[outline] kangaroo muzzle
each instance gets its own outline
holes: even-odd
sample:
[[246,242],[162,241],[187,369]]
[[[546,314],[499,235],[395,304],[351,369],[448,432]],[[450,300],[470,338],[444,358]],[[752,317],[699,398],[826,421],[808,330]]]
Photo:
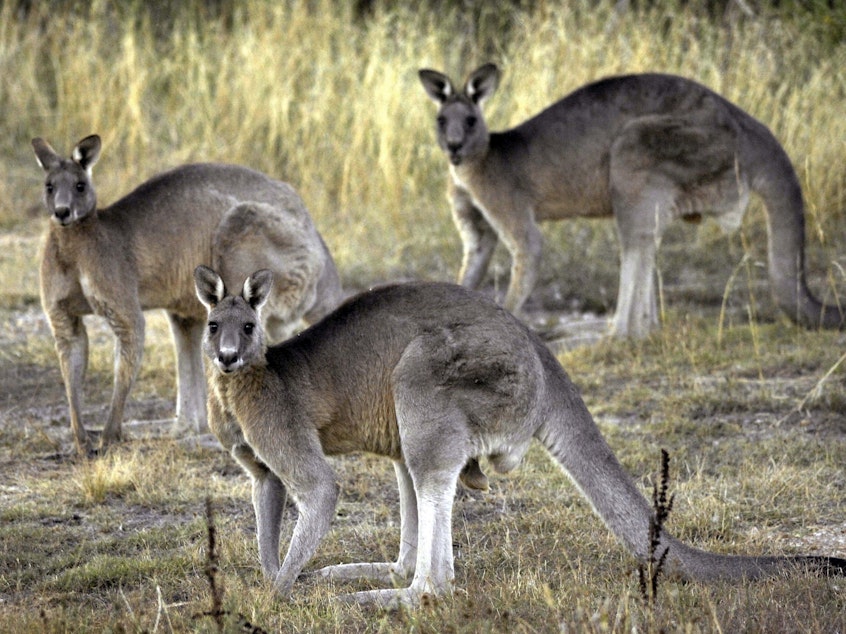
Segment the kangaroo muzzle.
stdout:
[[236,348],[228,347],[221,347],[219,350],[214,362],[217,368],[224,373],[231,373],[242,367],[243,361]]

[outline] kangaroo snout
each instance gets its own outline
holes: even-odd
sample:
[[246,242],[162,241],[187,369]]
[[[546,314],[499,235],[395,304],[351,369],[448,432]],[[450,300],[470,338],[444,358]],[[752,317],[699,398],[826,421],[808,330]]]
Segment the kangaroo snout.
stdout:
[[222,372],[226,374],[233,372],[240,368],[244,363],[237,350],[220,350],[215,360],[216,367]]
[[61,206],[57,207],[54,207],[53,214],[53,220],[60,225],[64,226],[71,223],[73,216],[72,211],[70,206]]
[[463,143],[447,143],[447,150],[450,162],[452,164],[457,166],[462,162],[462,158],[461,151],[463,147]]

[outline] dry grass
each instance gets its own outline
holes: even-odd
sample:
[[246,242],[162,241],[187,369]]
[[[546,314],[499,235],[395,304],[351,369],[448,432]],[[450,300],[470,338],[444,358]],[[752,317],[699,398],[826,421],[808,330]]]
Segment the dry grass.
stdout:
[[[846,588],[842,582],[803,577],[752,584],[681,584],[663,579],[654,609],[645,605],[639,593],[635,561],[617,544],[576,491],[536,445],[514,475],[494,477],[491,493],[458,492],[453,521],[457,595],[418,612],[398,613],[334,604],[332,595],[364,586],[307,579],[296,584],[291,603],[277,598],[259,576],[248,480],[223,451],[191,448],[162,437],[131,431],[129,441],[95,463],[69,461],[72,447],[66,419],[55,424],[37,413],[64,406],[60,389],[37,397],[28,388],[2,410],[0,475],[0,628],[4,631],[158,631],[217,631],[214,619],[201,616],[213,606],[205,571],[207,552],[205,498],[213,500],[226,631],[238,631],[240,617],[267,631],[465,632],[630,631],[840,631],[845,626]],[[660,447],[670,451],[670,490],[677,497],[666,528],[688,541],[715,551],[742,553],[821,553],[846,556],[842,509],[846,428],[843,412],[844,373],[836,368],[819,395],[793,410],[837,362],[844,337],[836,333],[809,333],[784,325],[760,325],[764,353],[756,352],[748,327],[731,327],[727,346],[714,347],[716,327],[703,320],[689,329],[675,321],[661,334],[641,343],[606,342],[560,354],[625,467],[638,477],[647,495],[658,475]],[[308,569],[342,561],[393,558],[398,538],[397,492],[388,462],[368,455],[333,459],[343,491],[334,524]],[[139,379],[139,392],[155,395],[157,378],[151,373]],[[106,368],[95,366],[94,387],[108,389]],[[169,345],[164,330],[151,336],[152,351]],[[283,541],[288,540],[295,512],[286,512]],[[21,437],[15,426],[26,419],[30,440]],[[53,365],[45,370],[56,382],[59,373]],[[172,408],[172,396],[158,399]],[[22,345],[19,364],[28,358]]]
[[[0,7],[0,105],[5,115],[0,127],[6,177],[0,185],[0,220],[13,227],[38,201],[40,178],[28,140],[42,135],[66,152],[80,137],[95,131],[104,137],[105,151],[97,176],[103,202],[110,201],[156,171],[190,160],[224,160],[249,165],[292,182],[303,193],[349,284],[360,285],[397,276],[452,278],[459,260],[458,242],[443,198],[446,164],[434,142],[433,109],[418,83],[415,70],[428,65],[459,76],[483,61],[496,60],[506,72],[501,89],[488,107],[492,129],[513,125],[576,87],[607,74],[650,70],[681,73],[715,88],[768,124],[786,147],[805,185],[809,212],[808,232],[814,274],[843,282],[837,246],[843,236],[844,174],[834,167],[843,163],[846,125],[840,109],[846,89],[845,13],[833,10],[823,19],[807,11],[768,13],[723,25],[690,10],[660,9],[645,14],[629,13],[614,21],[610,6],[583,1],[541,3],[510,20],[510,14],[488,3],[445,4],[436,11],[398,7],[361,20],[353,17],[349,4],[320,0],[309,3],[252,2],[247,5],[165,4],[153,18],[145,3],[70,5],[36,3],[24,18],[9,1]],[[547,230],[546,277],[556,279],[568,295],[586,278],[614,285],[614,259],[592,257],[615,249],[612,223],[568,222]],[[697,233],[684,233],[676,239],[685,247],[674,251],[671,235],[664,260],[672,272],[690,266],[716,268],[723,283],[737,258],[715,263],[708,228],[692,254],[681,254]],[[606,306],[612,290],[594,290],[587,301]],[[753,243],[761,244],[761,216],[753,212]]]
[[[364,587],[356,584],[330,585],[310,578],[297,584],[291,603],[277,598],[259,575],[248,480],[223,452],[192,448],[130,426],[130,440],[96,463],[73,461],[65,403],[43,316],[33,309],[3,312],[3,332],[21,331],[22,337],[4,344],[0,417],[0,631],[144,632],[217,631],[215,620],[204,615],[213,605],[205,570],[207,557],[206,497],[214,502],[225,631],[238,631],[243,619],[267,631],[462,632],[633,631],[843,631],[846,602],[844,583],[803,577],[752,584],[699,585],[662,581],[658,601],[651,609],[640,598],[635,561],[616,543],[577,492],[537,446],[532,448],[524,465],[509,477],[494,477],[490,494],[458,492],[453,525],[457,576],[455,597],[414,613],[392,613],[332,603],[332,595]],[[677,497],[666,527],[691,543],[716,551],[740,553],[819,553],[846,556],[842,509],[846,428],[841,334],[809,332],[782,324],[727,325],[718,344],[716,308],[700,316],[671,313],[663,331],[642,342],[605,341],[559,354],[625,467],[650,491],[659,467],[659,450],[666,447],[671,457],[671,490]],[[393,558],[398,541],[398,496],[388,462],[366,455],[333,460],[343,491],[333,527],[308,569],[342,561]],[[130,416],[173,411],[173,361],[164,317],[151,313],[145,368],[133,393]],[[101,418],[110,386],[110,355],[105,351],[94,355],[87,388],[89,420]],[[91,320],[95,345],[107,349],[108,334],[97,320]],[[282,541],[288,540],[295,513],[287,511]]]

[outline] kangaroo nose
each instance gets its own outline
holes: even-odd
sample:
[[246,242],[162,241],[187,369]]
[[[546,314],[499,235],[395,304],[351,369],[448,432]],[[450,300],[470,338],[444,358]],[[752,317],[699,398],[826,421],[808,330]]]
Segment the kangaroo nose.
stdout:
[[218,355],[218,362],[220,367],[224,369],[228,369],[237,362],[238,356],[236,351],[221,351]]
[[67,220],[70,216],[71,211],[69,207],[65,206],[59,207],[54,207],[54,215],[58,220],[62,221]]
[[462,161],[462,157],[460,152],[462,148],[463,144],[459,143],[447,143],[448,156],[449,160],[453,165],[460,165]]

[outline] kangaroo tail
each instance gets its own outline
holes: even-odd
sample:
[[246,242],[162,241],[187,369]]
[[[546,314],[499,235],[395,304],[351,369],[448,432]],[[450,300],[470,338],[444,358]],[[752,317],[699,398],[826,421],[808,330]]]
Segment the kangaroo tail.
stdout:
[[[576,389],[559,367],[548,398],[551,403],[546,418],[535,434],[585,496],[599,516],[619,540],[642,562],[648,561],[650,550],[650,523],[654,511],[620,464],[598,429]],[[756,578],[776,575],[784,571],[806,568],[825,575],[846,575],[846,560],[821,556],[799,557],[746,557],[711,553],[686,545],[662,530],[656,551],[659,556],[666,548],[665,571],[671,575],[696,580]]]
[[797,323],[809,328],[842,329],[846,323],[846,311],[844,307],[823,304],[811,293],[806,284],[804,255],[805,237],[805,210],[800,183],[788,156],[779,143],[762,124],[758,135],[765,149],[765,155],[757,156],[755,163],[765,166],[752,176],[752,189],[762,197],[767,211],[769,275],[774,296],[780,308]]

